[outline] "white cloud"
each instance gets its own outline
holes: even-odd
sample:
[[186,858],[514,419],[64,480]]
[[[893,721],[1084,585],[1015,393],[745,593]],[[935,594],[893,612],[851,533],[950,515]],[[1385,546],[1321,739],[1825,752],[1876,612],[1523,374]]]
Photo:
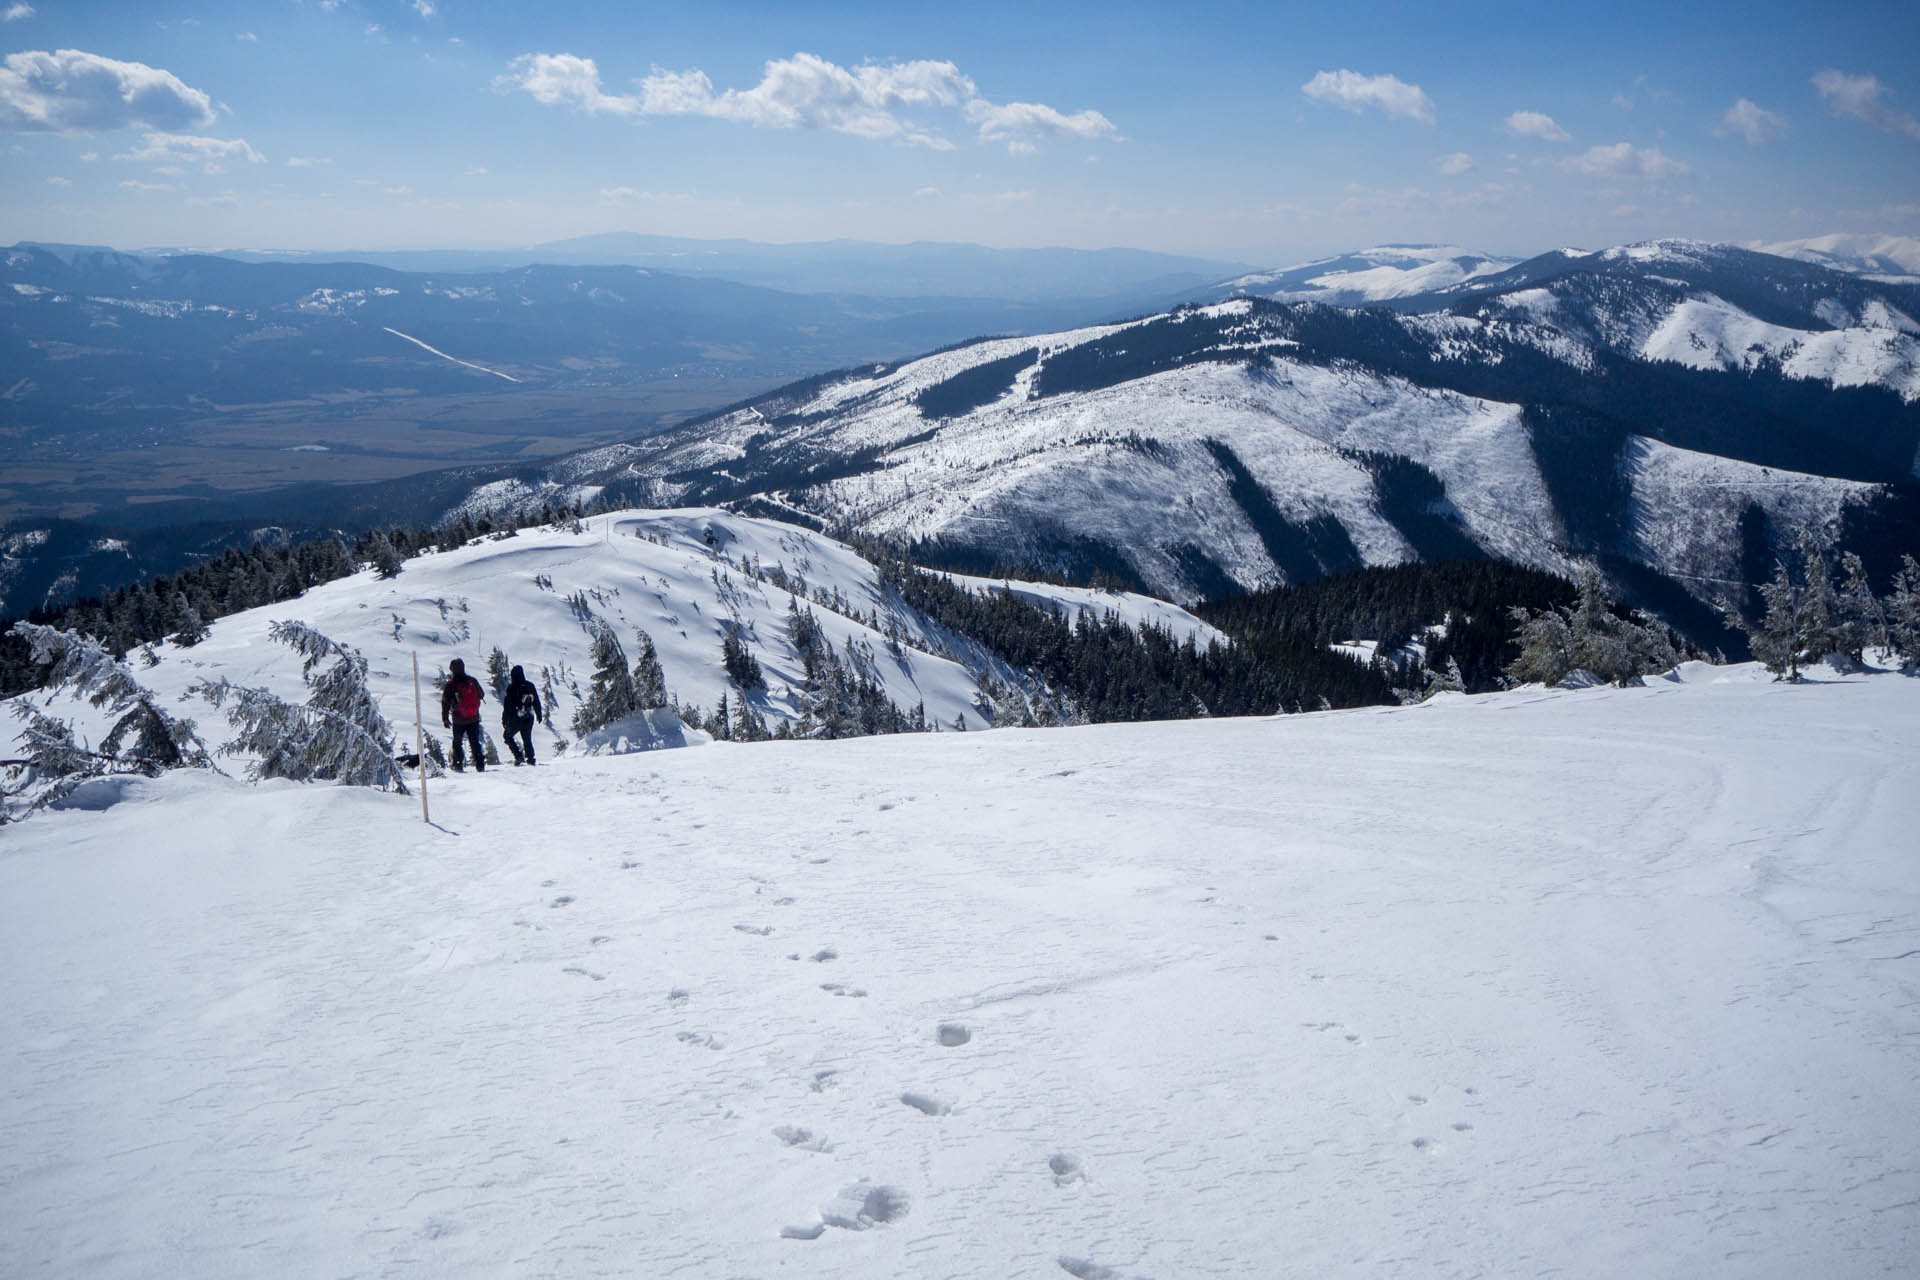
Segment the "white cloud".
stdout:
[[422,19],[431,19],[435,17],[437,12],[437,7],[433,0],[412,0],[412,6]]
[[1557,142],[1570,140],[1571,135],[1546,114],[1532,111],[1516,111],[1507,116],[1503,123],[1506,130],[1515,135]]
[[289,156],[285,163],[289,167],[303,168],[323,166],[331,164],[330,158],[313,156]]
[[1042,104],[1014,102],[996,106],[976,97],[967,104],[965,115],[969,122],[978,125],[981,140],[997,140],[1014,133],[1037,134],[1060,137],[1075,137],[1088,140],[1115,135],[1116,131],[1110,120],[1097,111],[1087,109],[1069,116]]
[[236,39],[242,42],[253,43],[257,43],[258,39],[257,34],[250,32],[242,32],[237,35]]
[[81,161],[88,163],[97,162],[100,157],[98,152],[90,151],[83,154],[79,157]]
[[150,131],[146,133],[141,146],[132,151],[118,155],[116,159],[159,165],[200,165],[206,173],[223,173],[226,161],[242,161],[254,164],[265,163],[266,158],[241,139],[228,140],[199,136]]
[[385,194],[392,196],[404,196],[412,194],[412,187],[405,185],[383,187],[382,190]]
[[1407,118],[1430,124],[1435,122],[1434,104],[1419,86],[1406,83],[1391,75],[1367,76],[1343,68],[1338,71],[1321,71],[1301,88],[1307,96],[1358,113],[1368,109],[1376,109],[1393,118]]
[[[644,111],[651,115],[697,115],[775,129],[822,128],[870,139],[890,139],[942,149],[952,146],[895,113],[905,109],[954,108],[973,101],[974,85],[952,62],[919,61],[845,68],[804,51],[789,58],[767,61],[761,82],[750,89],[716,92],[704,71],[654,71],[641,84]],[[981,137],[1000,137],[985,125]]]
[[1637,149],[1625,141],[1615,144],[1594,146],[1580,156],[1572,157],[1561,162],[1561,167],[1569,171],[1591,176],[1640,177],[1653,181],[1687,175],[1690,171],[1687,165],[1667,156],[1656,148]]
[[137,126],[164,130],[212,123],[216,116],[209,95],[184,83],[171,73],[142,63],[121,61],[68,48],[57,52],[27,51],[7,55],[0,71],[0,130],[15,132],[94,132]]
[[601,199],[612,202],[643,201],[651,198],[647,192],[628,186],[621,186],[612,188],[603,188],[600,192]]
[[509,74],[496,79],[495,88],[523,90],[546,105],[566,105],[589,114],[704,117],[772,129],[824,129],[866,138],[952,151],[954,144],[907,113],[958,110],[983,141],[1007,142],[1014,154],[1024,154],[1039,137],[1118,137],[1112,122],[1093,109],[1069,114],[1040,103],[994,103],[978,96],[975,84],[951,62],[925,60],[844,67],[807,52],[765,63],[761,80],[751,88],[718,90],[704,71],[655,69],[640,82],[638,94],[607,93],[594,60],[570,54],[526,54],[512,61]]
[[1008,154],[1015,156],[1033,155],[1037,153],[1038,148],[1030,142],[1016,139],[1008,143]]
[[72,187],[72,180],[66,177],[55,175],[46,178],[46,182],[51,185],[62,187]]
[[169,191],[174,189],[173,184],[163,183],[149,183],[133,179],[121,180],[119,185],[124,189],[144,192],[155,191]]
[[1751,144],[1757,145],[1776,139],[1784,133],[1786,126],[1786,117],[1760,107],[1749,99],[1740,98],[1724,115],[1716,134],[1740,133]]
[[915,190],[911,195],[916,199],[923,199],[938,198],[941,194],[940,188],[932,186],[924,186]]
[[1920,121],[1911,115],[1897,111],[1880,100],[1888,88],[1872,75],[1853,76],[1828,68],[1812,77],[1812,83],[1834,114],[1853,117],[1881,129],[1920,140]]
[[185,203],[191,206],[232,208],[238,206],[239,202],[237,197],[233,191],[229,190],[218,195],[202,197],[198,196],[188,197]]
[[547,105],[568,105],[588,114],[635,115],[640,109],[640,99],[634,96],[605,94],[601,89],[599,72],[594,60],[569,54],[536,53],[519,56],[510,65],[510,73],[495,80],[496,89],[517,88],[530,94],[537,101]]
[[0,21],[11,22],[17,21],[32,17],[36,12],[33,6],[21,0],[8,6],[0,17]]
[[1476,167],[1470,155],[1462,151],[1437,158],[1436,164],[1442,175],[1457,176],[1472,172]]
[[485,167],[481,166],[477,166],[466,169],[464,175],[469,177],[482,176],[488,175],[489,170]]
[[1623,218],[1635,216],[1640,212],[1639,205],[1628,203],[1613,207],[1608,212],[1611,217]]

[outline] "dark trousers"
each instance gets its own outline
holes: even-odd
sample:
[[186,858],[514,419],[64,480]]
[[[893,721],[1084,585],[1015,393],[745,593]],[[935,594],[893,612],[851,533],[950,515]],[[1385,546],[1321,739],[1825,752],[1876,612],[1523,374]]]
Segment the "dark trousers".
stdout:
[[530,765],[535,762],[534,749],[530,734],[534,722],[532,718],[505,717],[502,722],[503,734],[507,744],[516,762],[523,762]]
[[453,766],[457,769],[462,768],[464,764],[463,747],[467,741],[471,742],[476,771],[485,771],[485,755],[482,743],[479,722],[469,723],[453,723],[452,728],[453,737],[452,760]]

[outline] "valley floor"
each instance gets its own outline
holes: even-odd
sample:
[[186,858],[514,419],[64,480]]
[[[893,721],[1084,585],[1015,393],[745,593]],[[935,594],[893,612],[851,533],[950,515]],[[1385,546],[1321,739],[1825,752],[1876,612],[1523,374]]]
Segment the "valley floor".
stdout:
[[699,1277],[1862,1276],[1905,1271],[1920,1254],[1920,681],[1885,675],[1787,687],[1746,669],[1692,667],[1643,689],[1516,693],[1311,716],[689,749],[468,774],[434,786],[432,827],[404,797],[174,774],[101,811],[47,813],[0,836],[0,1273],[16,1276],[695,1276]]

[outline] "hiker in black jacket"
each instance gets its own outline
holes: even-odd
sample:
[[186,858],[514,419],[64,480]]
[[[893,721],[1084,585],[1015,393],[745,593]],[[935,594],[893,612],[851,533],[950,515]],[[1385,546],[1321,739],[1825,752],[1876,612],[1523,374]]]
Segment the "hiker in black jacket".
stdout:
[[535,722],[544,719],[543,707],[536,687],[525,677],[523,667],[515,664],[503,698],[502,715],[503,736],[514,757],[514,764],[531,766],[536,763],[530,732]]
[[480,708],[484,693],[478,681],[466,673],[463,660],[456,658],[449,663],[450,677],[443,687],[442,706],[443,726],[453,730],[452,768],[457,771],[464,771],[464,744],[471,742],[476,771],[485,772],[485,758],[480,732]]

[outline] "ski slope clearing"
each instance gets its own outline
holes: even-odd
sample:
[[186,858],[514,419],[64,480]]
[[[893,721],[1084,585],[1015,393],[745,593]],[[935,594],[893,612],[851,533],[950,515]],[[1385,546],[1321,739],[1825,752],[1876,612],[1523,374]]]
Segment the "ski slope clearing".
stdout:
[[1920,970],[1920,682],[1888,675],[1775,685],[1753,670],[1693,667],[1644,689],[1441,697],[1421,707],[1281,718],[746,745],[576,760],[436,783],[432,828],[408,797],[178,774],[9,828],[1,845],[0,1274],[56,1276],[592,1276],[1081,1277],[1462,1275],[1852,1277],[1909,1270],[1920,1231],[1920,1090],[1913,1070]]

